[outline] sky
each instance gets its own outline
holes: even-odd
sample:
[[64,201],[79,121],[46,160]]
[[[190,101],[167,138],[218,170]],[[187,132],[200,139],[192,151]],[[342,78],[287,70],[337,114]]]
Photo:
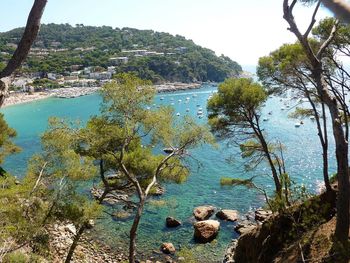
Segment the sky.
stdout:
[[[296,41],[294,35],[287,30],[287,24],[282,17],[282,0],[48,0],[46,8],[41,23],[62,23],[92,25],[100,26],[104,25],[121,28],[126,27],[141,29],[148,29],[182,35],[200,45],[215,51],[217,55],[225,54],[245,67],[257,64],[259,57],[266,55],[283,44]],[[1,0],[0,21],[0,32],[8,30],[25,25],[33,0]],[[297,22],[302,28],[306,28],[310,20],[312,9],[301,6],[295,6],[295,17]],[[327,10],[321,8],[317,20],[331,15]]]

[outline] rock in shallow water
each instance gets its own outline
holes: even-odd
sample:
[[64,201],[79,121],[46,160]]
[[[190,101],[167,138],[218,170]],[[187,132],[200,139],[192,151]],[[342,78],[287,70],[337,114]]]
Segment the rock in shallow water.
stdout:
[[201,221],[209,219],[213,214],[215,210],[215,207],[211,206],[198,206],[200,207],[196,207],[193,212],[194,215],[197,220]]
[[171,228],[172,227],[176,227],[181,225],[181,222],[178,220],[172,217],[167,217],[166,220],[166,226]]
[[173,254],[177,251],[176,250],[173,244],[171,243],[164,243],[160,246],[162,247],[160,248],[163,253],[168,254]]
[[203,221],[197,222],[194,225],[194,237],[196,241],[202,243],[206,243],[212,241],[217,235],[220,228],[220,222],[216,220],[207,220]]

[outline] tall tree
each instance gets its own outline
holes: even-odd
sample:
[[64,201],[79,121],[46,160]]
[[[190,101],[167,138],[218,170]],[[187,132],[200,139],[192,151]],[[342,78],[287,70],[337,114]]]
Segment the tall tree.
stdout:
[[[270,56],[260,57],[257,71],[257,75],[262,82],[271,92],[279,94],[291,90],[293,92],[293,99],[296,100],[303,98],[307,99],[311,107],[311,111],[296,111],[301,115],[311,115],[315,117],[315,120],[319,138],[322,149],[323,163],[323,174],[325,186],[328,191],[332,190],[329,180],[328,169],[328,143],[327,120],[324,104],[319,97],[316,91],[314,82],[312,80],[308,75],[309,71],[309,64],[302,47],[298,42],[294,44],[285,44],[278,49],[270,53]],[[317,109],[319,104],[321,104],[321,110]],[[317,45],[316,41],[312,44]]]
[[309,39],[309,35],[316,22],[315,17],[320,7],[321,1],[318,1],[315,8],[309,26],[303,34],[301,32],[295,21],[293,14],[294,7],[298,1],[294,0],[291,2],[287,0],[283,0],[283,16],[289,25],[289,29],[297,38],[303,48],[309,63],[311,75],[310,76],[315,83],[316,90],[320,98],[327,106],[329,110],[332,122],[332,128],[335,142],[337,165],[338,190],[337,207],[337,220],[335,234],[337,241],[345,248],[347,246],[349,231],[349,207],[350,189],[348,165],[348,143],[342,125],[341,115],[339,102],[335,96],[329,90],[327,82],[323,73],[325,68],[324,62],[323,61],[327,48],[334,39],[338,24],[337,22],[333,24],[332,29],[326,39],[322,42],[320,46],[314,49]]
[[[214,131],[221,136],[237,139],[239,141],[243,141],[240,145],[243,157],[254,157],[254,166],[264,160],[267,162],[271,170],[272,176],[275,186],[277,199],[282,203],[283,197],[283,178],[285,173],[283,160],[274,152],[275,145],[266,140],[266,136],[261,125],[261,108],[268,96],[263,87],[259,84],[254,82],[250,79],[240,78],[242,79],[228,79],[219,85],[218,92],[210,99],[208,104],[209,116],[209,122]],[[284,200],[288,202],[288,197]]]
[[5,78],[10,76],[21,64],[25,60],[34,41],[39,31],[40,27],[40,21],[46,5],[47,0],[35,0],[31,10],[29,14],[25,30],[19,43],[14,53],[9,61],[5,67],[0,73],[0,108],[4,101],[8,91],[9,80]]
[[[101,115],[91,118],[85,127],[75,130],[57,122],[46,134],[51,138],[71,136],[75,139],[70,143],[74,153],[86,158],[91,159],[98,163],[99,172],[97,176],[101,179],[102,190],[100,195],[96,196],[100,204],[105,197],[116,192],[137,196],[136,210],[132,226],[130,230],[129,255],[129,262],[136,262],[136,245],[137,231],[146,201],[150,194],[155,191],[155,186],[163,181],[183,182],[188,174],[188,170],[181,160],[188,154],[188,149],[203,143],[213,143],[213,138],[206,126],[197,125],[194,120],[186,117],[182,120],[174,119],[174,113],[169,107],[163,107],[154,110],[148,109],[153,103],[155,90],[148,81],[142,80],[131,74],[124,73],[117,76],[116,80],[105,85],[101,91],[103,102],[101,106]],[[156,144],[159,148],[168,148],[167,154],[155,154],[153,148]],[[59,140],[50,140],[50,144],[53,149],[60,146]],[[60,158],[65,159],[70,157],[61,153]]]

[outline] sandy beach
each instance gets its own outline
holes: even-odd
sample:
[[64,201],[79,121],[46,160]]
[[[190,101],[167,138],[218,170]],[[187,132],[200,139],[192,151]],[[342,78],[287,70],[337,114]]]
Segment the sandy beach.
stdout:
[[[16,92],[12,93],[6,98],[4,103],[1,107],[8,107],[8,106],[20,104],[48,98],[48,97],[67,98],[74,98],[91,94],[99,90],[101,87],[71,87],[73,88],[68,88],[54,89],[49,91],[37,92],[30,94],[26,92]],[[158,93],[165,92],[172,92],[180,90],[194,89],[198,89],[203,84],[197,83],[164,83],[166,84],[154,85]]]

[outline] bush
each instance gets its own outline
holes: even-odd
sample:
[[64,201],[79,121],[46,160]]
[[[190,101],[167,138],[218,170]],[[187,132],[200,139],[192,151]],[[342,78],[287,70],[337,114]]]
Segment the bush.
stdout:
[[13,252],[8,254],[4,257],[2,262],[5,263],[29,263],[28,257],[24,254],[19,252]]

